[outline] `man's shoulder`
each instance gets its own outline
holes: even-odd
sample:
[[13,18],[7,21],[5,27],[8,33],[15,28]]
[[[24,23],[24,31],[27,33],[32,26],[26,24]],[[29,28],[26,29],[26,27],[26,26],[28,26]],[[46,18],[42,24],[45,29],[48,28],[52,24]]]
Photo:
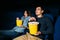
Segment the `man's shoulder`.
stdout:
[[47,19],[51,19],[49,17],[45,16],[42,18]]
[[51,21],[52,23],[52,21],[49,17],[45,16],[44,15],[44,20],[47,21]]

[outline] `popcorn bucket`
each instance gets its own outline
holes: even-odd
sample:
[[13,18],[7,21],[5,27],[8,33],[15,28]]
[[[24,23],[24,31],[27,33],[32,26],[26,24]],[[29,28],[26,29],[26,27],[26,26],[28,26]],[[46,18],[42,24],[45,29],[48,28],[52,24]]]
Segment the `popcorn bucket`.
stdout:
[[40,23],[36,22],[30,22],[28,23],[29,27],[29,33],[35,35],[36,35],[36,34],[38,30],[38,24]]
[[16,26],[18,26],[18,27],[22,25],[22,20],[16,20]]

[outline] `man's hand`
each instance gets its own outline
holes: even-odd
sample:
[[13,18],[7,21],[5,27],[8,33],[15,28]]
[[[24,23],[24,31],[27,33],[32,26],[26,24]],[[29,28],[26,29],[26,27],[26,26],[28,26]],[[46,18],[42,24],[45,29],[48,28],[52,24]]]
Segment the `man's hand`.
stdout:
[[38,35],[42,33],[39,31],[35,34]]
[[31,21],[33,20],[36,21],[36,18],[34,17],[32,17],[28,20]]

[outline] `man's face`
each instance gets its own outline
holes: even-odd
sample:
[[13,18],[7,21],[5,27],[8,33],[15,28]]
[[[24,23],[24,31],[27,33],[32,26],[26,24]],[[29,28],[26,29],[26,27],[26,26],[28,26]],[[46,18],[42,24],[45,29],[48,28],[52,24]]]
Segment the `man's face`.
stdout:
[[42,11],[41,7],[37,7],[35,11],[36,15],[39,15],[43,13],[43,9]]

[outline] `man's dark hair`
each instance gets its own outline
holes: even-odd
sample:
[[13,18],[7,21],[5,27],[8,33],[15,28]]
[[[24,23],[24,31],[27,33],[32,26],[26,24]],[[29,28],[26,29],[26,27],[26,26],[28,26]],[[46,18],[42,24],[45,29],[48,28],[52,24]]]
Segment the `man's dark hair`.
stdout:
[[43,10],[44,10],[43,15],[45,14],[45,10],[43,5],[38,5],[34,8],[40,7],[42,11]]
[[44,10],[44,6],[42,5],[37,5],[36,8],[39,7],[41,7],[42,10]]

